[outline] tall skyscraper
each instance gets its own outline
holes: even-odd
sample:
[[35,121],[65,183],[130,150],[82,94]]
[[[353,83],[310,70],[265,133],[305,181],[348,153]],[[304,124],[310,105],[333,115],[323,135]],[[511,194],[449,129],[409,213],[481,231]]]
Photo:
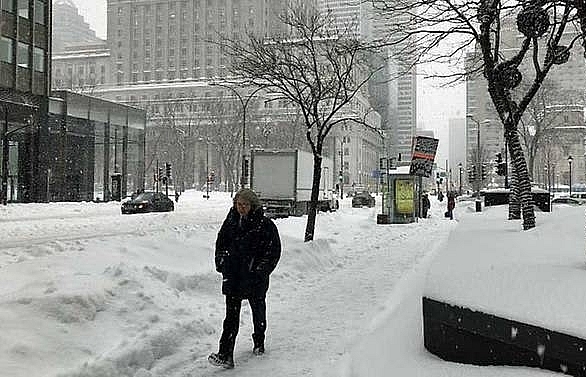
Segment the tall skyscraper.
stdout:
[[[396,53],[401,48],[402,44],[385,49],[375,60],[374,65],[384,64],[384,69],[377,73],[370,85],[370,101],[372,106],[382,117],[381,124],[385,134],[385,149],[387,154],[392,157],[400,157],[404,161],[410,161],[413,137],[415,136],[417,121],[416,90],[416,68],[410,66],[409,62],[401,61]],[[351,32],[350,34],[368,41],[382,38],[388,29],[389,16],[379,13],[373,9],[370,3],[357,0],[319,0],[319,5],[322,12],[329,12],[335,17],[335,29]]]
[[107,84],[110,64],[110,53],[107,47],[107,42],[97,37],[95,33],[80,15],[76,6],[69,0],[59,0],[54,3],[53,16],[53,33],[52,37],[53,49],[51,58],[52,66],[52,86],[53,90],[68,89],[80,92],[90,93],[99,85]]
[[79,13],[77,8],[71,0],[56,0],[53,5],[53,20],[52,27],[53,31],[52,38],[52,53],[60,53],[65,51],[69,48],[82,45],[93,45],[105,42],[97,37],[95,33]]
[[[381,82],[389,88],[389,116],[388,121],[384,128],[389,129],[392,136],[390,148],[392,153],[401,157],[403,161],[410,161],[413,137],[415,136],[417,124],[417,70],[410,60],[409,56],[399,52],[409,45],[414,45],[414,41],[409,39],[405,41],[388,47],[386,52],[387,72],[387,78]],[[372,34],[374,39],[383,38],[389,29],[388,24],[393,21],[388,15],[375,13],[372,23]],[[390,36],[391,41],[397,36]]]

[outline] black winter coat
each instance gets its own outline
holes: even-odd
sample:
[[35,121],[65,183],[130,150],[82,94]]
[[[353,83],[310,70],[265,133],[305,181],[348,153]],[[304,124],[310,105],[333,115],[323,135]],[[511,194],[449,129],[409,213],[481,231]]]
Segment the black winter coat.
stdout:
[[246,299],[265,296],[269,286],[269,275],[275,268],[280,258],[281,250],[281,243],[277,228],[273,221],[264,216],[262,208],[251,211],[244,221],[240,225],[240,215],[233,206],[229,212],[220,229],[216,242],[215,258],[216,270],[223,274],[222,294]]

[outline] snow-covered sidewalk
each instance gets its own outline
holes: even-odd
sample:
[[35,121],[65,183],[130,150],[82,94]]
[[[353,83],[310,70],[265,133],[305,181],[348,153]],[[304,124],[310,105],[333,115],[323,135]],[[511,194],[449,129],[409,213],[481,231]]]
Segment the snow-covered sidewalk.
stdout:
[[444,219],[445,204],[432,200],[431,217],[410,225],[376,225],[377,208],[351,208],[349,199],[344,199],[340,211],[318,215],[315,241],[303,243],[306,217],[276,220],[283,242],[282,260],[272,276],[268,299],[267,355],[252,358],[250,309],[244,304],[235,358],[236,367],[232,372],[209,366],[206,355],[216,350],[224,314],[224,298],[220,293],[221,277],[214,271],[213,256],[215,236],[231,202],[229,194],[213,192],[209,201],[202,198],[202,192],[189,191],[182,195],[174,213],[121,216],[118,203],[65,203],[14,205],[0,208],[4,236],[0,241],[0,360],[1,376],[20,377],[191,377],[222,375],[255,376],[377,377],[390,375],[411,376],[528,376],[552,374],[523,368],[475,367],[443,362],[423,350],[421,330],[421,295],[428,264],[447,241],[450,232],[468,217],[466,203],[459,203],[455,222]]
[[[81,376],[90,377],[205,376],[223,372],[207,365],[207,353],[216,350],[224,309],[223,297],[220,293],[220,277],[213,268],[213,247],[217,231],[230,205],[230,196],[213,192],[211,200],[204,200],[199,192],[188,192],[182,196],[174,213],[121,216],[116,203],[82,203],[14,205],[2,208],[2,221],[6,237],[0,243],[0,320],[3,324],[0,340],[0,362],[6,375],[13,377]],[[423,258],[441,244],[454,224],[438,216],[413,224],[393,226],[376,226],[376,209],[352,208],[346,199],[337,213],[319,214],[315,242],[303,243],[306,218],[277,219],[283,242],[283,257],[272,278],[269,294],[267,355],[250,361],[250,311],[245,304],[236,351],[236,370],[239,376],[281,375],[288,376],[318,375],[325,365],[332,367],[345,352],[352,339],[364,335],[373,317],[385,309],[386,300],[395,285]]]

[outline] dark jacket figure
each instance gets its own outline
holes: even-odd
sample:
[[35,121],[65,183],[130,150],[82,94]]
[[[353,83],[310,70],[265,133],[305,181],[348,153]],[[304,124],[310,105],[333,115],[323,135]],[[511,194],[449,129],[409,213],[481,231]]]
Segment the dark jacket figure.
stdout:
[[223,274],[222,292],[226,297],[226,315],[223,325],[223,331],[220,341],[218,354],[210,354],[209,360],[212,364],[228,368],[233,368],[233,354],[234,346],[239,327],[240,308],[242,299],[248,299],[252,312],[254,331],[252,336],[254,344],[253,353],[258,354],[264,353],[264,344],[266,325],[266,307],[265,298],[269,285],[269,275],[275,268],[279,260],[281,252],[281,244],[278,231],[273,221],[264,216],[263,210],[255,193],[248,189],[242,189],[234,196],[234,205],[230,210],[218,234],[216,242],[215,260],[216,270]]
[[422,197],[422,216],[423,218],[427,218],[428,214],[428,210],[430,209],[430,201],[428,195],[429,194],[423,194]]
[[448,197],[447,202],[447,213],[448,217],[452,220],[453,218],[453,211],[455,207],[455,195],[453,192],[449,192],[447,196]]

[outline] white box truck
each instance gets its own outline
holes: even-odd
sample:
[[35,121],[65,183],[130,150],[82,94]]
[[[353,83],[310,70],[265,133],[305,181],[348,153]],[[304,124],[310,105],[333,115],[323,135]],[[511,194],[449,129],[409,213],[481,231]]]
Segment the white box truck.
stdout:
[[[302,216],[308,213],[313,181],[313,157],[311,153],[296,149],[277,150],[252,150],[251,155],[251,178],[250,183],[251,187],[257,194],[265,209],[265,214],[270,217]],[[322,172],[318,205],[318,210],[325,211],[332,211],[338,208],[338,202],[333,189],[333,161],[327,157],[322,159]]]

